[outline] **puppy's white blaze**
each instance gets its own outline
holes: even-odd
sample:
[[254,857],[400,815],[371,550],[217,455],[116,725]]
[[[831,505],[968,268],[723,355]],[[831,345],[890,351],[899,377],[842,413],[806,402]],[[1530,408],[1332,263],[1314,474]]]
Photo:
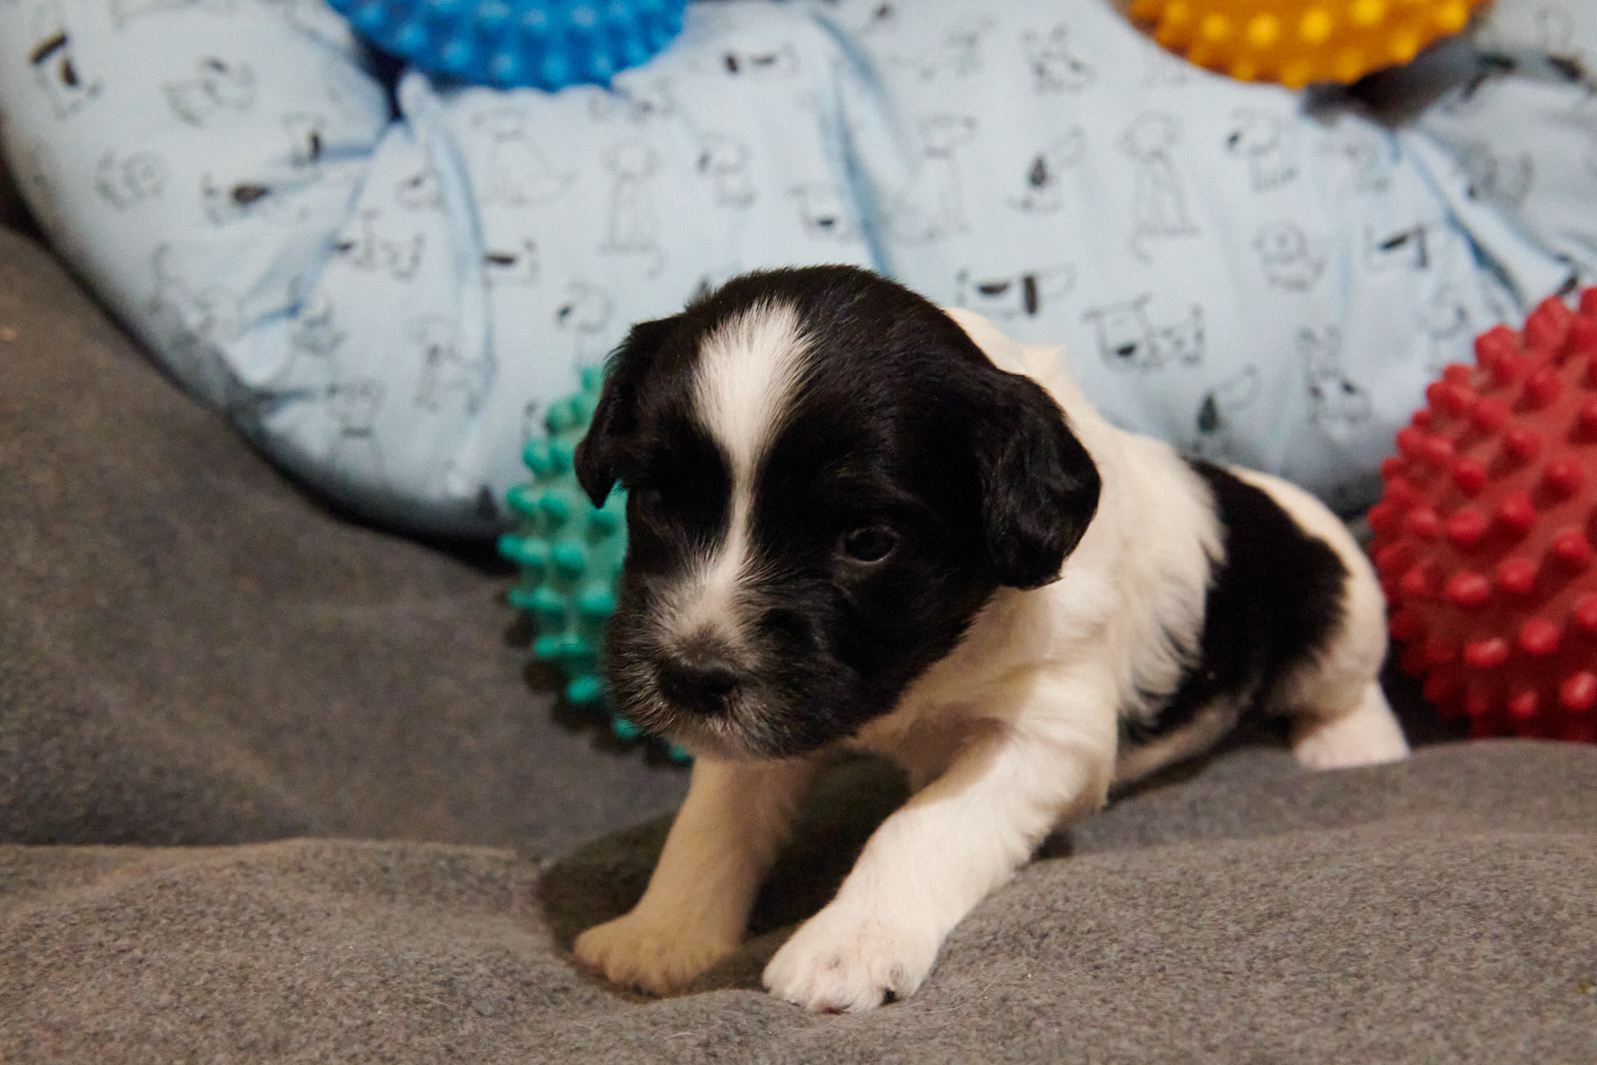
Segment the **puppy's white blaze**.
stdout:
[[801,331],[797,310],[788,303],[763,302],[724,323],[702,343],[695,381],[695,396],[701,423],[725,449],[733,465],[734,484],[747,487],[757,462],[779,426],[782,412],[803,378],[807,362],[807,343]]
[[701,560],[685,583],[666,625],[677,639],[708,630],[736,644],[741,589],[754,577],[750,530],[755,474],[806,374],[808,345],[795,308],[787,303],[763,302],[724,323],[701,344],[694,394],[698,421],[721,447],[730,464],[731,496],[727,529],[710,554]]

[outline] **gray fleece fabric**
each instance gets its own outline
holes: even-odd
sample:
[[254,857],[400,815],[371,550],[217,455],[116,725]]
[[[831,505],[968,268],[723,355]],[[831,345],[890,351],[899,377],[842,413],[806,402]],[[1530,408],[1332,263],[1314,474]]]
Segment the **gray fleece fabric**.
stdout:
[[[504,849],[428,843],[309,840],[198,848],[0,847],[0,1043],[8,1061],[839,1062],[1591,1063],[1597,1056],[1597,842],[1591,815],[1597,751],[1518,741],[1425,748],[1408,765],[1311,777],[1276,750],[1235,751],[1193,779],[1130,798],[1067,840],[976,909],[953,934],[921,993],[867,1015],[818,1018],[757,991],[759,970],[791,925],[754,935],[740,953],[682,996],[656,1002],[608,989],[572,966],[567,950],[574,930],[622,911],[639,893],[667,822],[613,834],[547,863]],[[800,918],[838,839],[815,809],[761,903],[767,923]],[[844,821],[852,788],[834,787],[825,797]]]
[[213,414],[191,401],[162,376],[37,243],[0,229],[0,812],[0,839],[44,843],[220,844],[303,835],[425,839],[558,850],[603,829],[673,807],[685,789],[685,773],[651,769],[643,754],[596,746],[594,730],[553,715],[546,677],[525,677],[527,638],[504,599],[509,573],[480,544],[441,550],[339,519],[283,479]]
[[[1266,736],[1142,787],[1066,834],[955,930],[921,993],[866,1016],[815,1017],[759,992],[759,970],[795,923],[827,901],[869,832],[903,797],[901,781],[875,762],[845,762],[820,782],[758,905],[745,947],[678,997],[656,1002],[609,987],[573,966],[568,947],[578,930],[626,910],[642,890],[687,776],[558,709],[547,676],[525,669],[525,635],[501,600],[509,577],[480,545],[423,544],[352,523],[320,507],[158,374],[42,247],[0,229],[0,1062],[637,1062],[1530,1063],[1597,1064],[1597,748],[1529,742],[1433,743],[1404,765],[1314,775]],[[1396,688],[1412,737],[1447,738],[1409,691]]]

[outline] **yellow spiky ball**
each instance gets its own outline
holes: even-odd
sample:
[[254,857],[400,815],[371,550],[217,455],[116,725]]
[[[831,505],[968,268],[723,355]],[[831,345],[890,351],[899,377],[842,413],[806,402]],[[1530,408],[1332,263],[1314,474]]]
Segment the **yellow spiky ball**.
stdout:
[[1352,82],[1372,71],[1408,61],[1435,39],[1462,31],[1474,10],[1489,0],[1131,0],[1130,17],[1163,46],[1198,65],[1246,81],[1274,81],[1293,89],[1321,81]]

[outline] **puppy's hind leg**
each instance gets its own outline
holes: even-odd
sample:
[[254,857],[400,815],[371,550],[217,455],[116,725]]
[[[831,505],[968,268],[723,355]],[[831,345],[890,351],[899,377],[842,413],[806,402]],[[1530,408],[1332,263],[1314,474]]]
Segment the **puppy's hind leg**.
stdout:
[[1409,755],[1409,749],[1401,729],[1378,682],[1370,680],[1356,704],[1346,712],[1333,716],[1321,716],[1311,712],[1297,716],[1293,721],[1291,739],[1294,756],[1305,767],[1319,770],[1357,767],[1401,761]]
[[1301,764],[1312,769],[1348,768],[1400,761],[1409,755],[1408,745],[1377,678],[1387,654],[1386,606],[1372,565],[1340,520],[1300,488],[1266,475],[1247,473],[1246,479],[1267,491],[1304,531],[1335,551],[1345,570],[1340,606],[1342,617],[1336,632],[1323,647],[1308,650],[1308,661],[1275,692],[1271,704],[1293,717],[1291,739],[1294,755]]
[[1408,744],[1380,685],[1378,675],[1387,651],[1384,603],[1370,565],[1350,539],[1336,546],[1350,574],[1345,589],[1345,616],[1341,633],[1286,690],[1284,703],[1293,716],[1291,739],[1294,754],[1301,765],[1314,769],[1348,768],[1399,761],[1409,756]]

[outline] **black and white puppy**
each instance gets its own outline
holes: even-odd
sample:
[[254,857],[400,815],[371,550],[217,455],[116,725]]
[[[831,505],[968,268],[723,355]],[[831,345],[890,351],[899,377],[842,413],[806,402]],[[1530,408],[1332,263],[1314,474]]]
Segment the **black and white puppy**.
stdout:
[[943,939],[975,904],[1010,878],[1051,830],[1099,810],[1111,788],[1207,747],[1250,709],[1291,716],[1294,754],[1309,767],[1344,767],[1404,758],[1408,750],[1376,679],[1386,647],[1382,597],[1370,566],[1340,522],[1305,492],[1272,477],[1184,460],[1163,444],[1115,429],[1096,413],[1069,376],[1062,349],[1017,346],[979,315],[939,308],[900,286],[853,267],[818,267],[743,275],[671,318],[637,325],[614,355],[592,425],[576,456],[578,479],[597,504],[618,480],[628,491],[629,550],[607,658],[614,694],[626,714],[695,754],[691,784],[644,897],[629,914],[582,934],[575,953],[613,980],[659,993],[680,985],[737,947],[755,894],[816,765],[828,751],[860,747],[904,764],[915,795],[875,831],[834,900],[793,934],[764,971],[771,992],[815,1010],[865,1010],[913,992],[930,972]]

